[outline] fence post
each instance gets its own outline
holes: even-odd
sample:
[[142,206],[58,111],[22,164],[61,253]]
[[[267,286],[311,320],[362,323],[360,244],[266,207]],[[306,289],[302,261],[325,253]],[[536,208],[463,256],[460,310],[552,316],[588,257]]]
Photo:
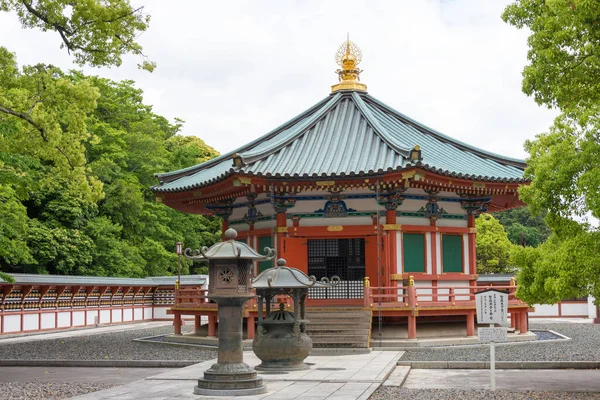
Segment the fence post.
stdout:
[[417,301],[416,288],[414,285],[414,277],[410,275],[409,279],[408,294],[408,302],[410,310],[408,317],[408,339],[416,339],[416,315],[418,312],[415,308]]
[[372,303],[369,277],[364,277],[363,284],[363,303],[364,307],[371,307],[371,303]]

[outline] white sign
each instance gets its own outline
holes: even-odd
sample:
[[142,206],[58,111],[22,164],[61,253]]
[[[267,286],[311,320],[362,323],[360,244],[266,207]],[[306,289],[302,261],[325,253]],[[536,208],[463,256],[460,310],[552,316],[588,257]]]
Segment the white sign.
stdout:
[[475,293],[476,303],[477,322],[480,324],[507,324],[508,302],[508,293],[496,290],[490,289]]
[[504,327],[499,327],[493,328],[478,328],[478,335],[479,341],[490,341],[494,342],[501,341],[507,341],[507,329]]

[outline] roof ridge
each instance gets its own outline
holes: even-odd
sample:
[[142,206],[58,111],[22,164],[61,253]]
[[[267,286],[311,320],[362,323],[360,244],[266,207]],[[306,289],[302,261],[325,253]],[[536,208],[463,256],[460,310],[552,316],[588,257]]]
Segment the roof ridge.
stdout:
[[477,154],[477,155],[489,158],[501,163],[506,164],[522,169],[526,168],[526,164],[525,160],[508,157],[481,149],[463,142],[452,137],[444,134],[417,121],[398,111],[372,96],[365,94],[367,100],[372,102],[408,123],[412,124],[416,129],[424,130],[428,133],[445,142],[447,142],[461,149]]
[[250,142],[224,154],[202,163],[178,170],[164,173],[159,173],[155,174],[160,183],[170,182],[179,178],[184,175],[188,175],[213,166],[224,161],[232,156],[236,153],[242,152],[246,149],[250,148],[259,143],[270,138],[280,131],[304,118],[317,110],[322,107],[324,103],[331,101],[331,95],[328,96],[315,104],[304,111],[265,134]]
[[379,122],[368,109],[366,105],[360,96],[354,91],[350,94],[355,103],[357,107],[363,116],[371,126],[376,134],[391,148],[398,153],[404,156],[404,157],[408,157],[411,148],[404,145],[394,143],[394,139],[388,132]]
[[341,93],[337,93],[330,98],[328,103],[315,112],[306,120],[293,127],[291,132],[288,137],[282,139],[275,142],[263,149],[257,150],[250,150],[244,153],[239,153],[239,157],[242,159],[243,165],[246,165],[260,160],[276,152],[289,144],[301,136],[316,123],[327,113],[337,105],[342,97]]

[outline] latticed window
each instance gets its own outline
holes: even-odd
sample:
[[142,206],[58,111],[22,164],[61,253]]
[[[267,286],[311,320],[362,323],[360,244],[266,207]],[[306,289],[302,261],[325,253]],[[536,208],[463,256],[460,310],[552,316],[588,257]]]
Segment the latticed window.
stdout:
[[338,276],[341,280],[340,284],[328,289],[314,288],[309,289],[309,297],[315,299],[363,298],[363,280],[365,276],[365,238],[356,238],[354,239],[314,239],[308,240],[308,275],[313,275],[318,279]]

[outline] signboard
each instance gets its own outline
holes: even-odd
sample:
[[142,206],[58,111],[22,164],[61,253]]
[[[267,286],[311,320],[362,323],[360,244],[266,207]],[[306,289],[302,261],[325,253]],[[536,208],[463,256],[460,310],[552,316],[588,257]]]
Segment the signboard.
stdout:
[[508,293],[501,291],[492,289],[488,289],[477,293],[475,293],[476,303],[477,322],[480,324],[507,324],[508,302]]
[[493,328],[492,327],[488,328],[478,328],[478,335],[479,341],[490,341],[494,342],[501,341],[507,341],[507,329],[504,327],[497,327]]

